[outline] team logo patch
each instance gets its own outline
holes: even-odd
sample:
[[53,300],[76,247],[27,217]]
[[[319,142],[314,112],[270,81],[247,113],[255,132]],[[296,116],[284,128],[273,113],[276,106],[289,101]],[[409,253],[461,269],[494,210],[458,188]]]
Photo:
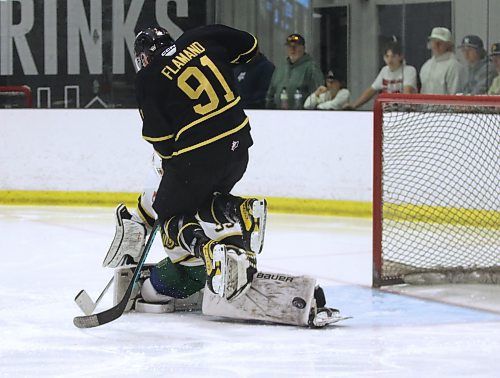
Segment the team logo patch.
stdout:
[[240,72],[237,78],[238,81],[240,82],[245,79],[246,73],[247,72]]
[[161,53],[161,56],[170,56],[176,53],[176,47],[174,44],[166,49]]

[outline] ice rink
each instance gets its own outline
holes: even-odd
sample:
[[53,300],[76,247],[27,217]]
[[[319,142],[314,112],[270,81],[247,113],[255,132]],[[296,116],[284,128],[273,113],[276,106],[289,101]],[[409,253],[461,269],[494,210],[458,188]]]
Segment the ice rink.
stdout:
[[[427,288],[440,302],[371,289],[371,220],[361,219],[270,214],[263,254],[259,255],[259,270],[313,275],[325,289],[327,304],[354,318],[334,326],[317,330],[287,326],[239,322],[207,317],[200,313],[146,314],[126,314],[114,322],[94,329],[81,330],[73,327],[72,318],[82,314],[73,301],[75,294],[83,287],[95,300],[113,273],[100,265],[114,234],[113,208],[40,207],[2,206],[0,210],[0,244],[2,273],[0,277],[0,377],[341,377],[500,377],[500,292],[493,287],[485,291],[468,287],[462,295],[437,288]],[[159,261],[165,255],[157,238],[147,262]],[[466,307],[480,300],[490,305],[489,311]],[[97,310],[103,310],[112,305],[111,291]]]

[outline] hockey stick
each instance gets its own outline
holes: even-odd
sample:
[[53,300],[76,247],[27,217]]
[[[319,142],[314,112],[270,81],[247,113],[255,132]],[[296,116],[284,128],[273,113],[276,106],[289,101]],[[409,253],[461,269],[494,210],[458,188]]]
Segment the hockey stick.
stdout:
[[79,307],[86,316],[92,314],[95,309],[102,298],[108,290],[114,280],[114,275],[112,277],[95,302],[93,301],[85,290],[81,290],[76,296],[74,300]]
[[150,235],[144,247],[139,261],[135,269],[130,283],[123,297],[118,304],[105,311],[95,314],[83,316],[78,316],[73,319],[74,325],[79,328],[90,328],[99,326],[110,322],[117,319],[123,314],[131,295],[133,289],[140,275],[141,270],[144,264],[150,249],[153,243],[155,235],[160,224],[160,220],[156,220]]

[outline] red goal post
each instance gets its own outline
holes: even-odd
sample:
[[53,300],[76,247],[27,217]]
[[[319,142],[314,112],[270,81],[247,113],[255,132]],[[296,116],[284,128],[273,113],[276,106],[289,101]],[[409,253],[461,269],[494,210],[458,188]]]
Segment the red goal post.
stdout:
[[425,95],[382,94],[376,99],[374,107],[373,176],[373,286],[407,283],[500,283],[500,96],[449,96]]

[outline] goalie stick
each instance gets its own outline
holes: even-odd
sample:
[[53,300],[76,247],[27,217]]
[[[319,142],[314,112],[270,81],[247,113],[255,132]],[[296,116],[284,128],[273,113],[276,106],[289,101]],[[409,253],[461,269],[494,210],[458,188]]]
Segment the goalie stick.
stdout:
[[87,292],[83,289],[76,295],[74,301],[79,307],[85,315],[89,315],[93,313],[98,304],[110,287],[114,280],[114,275],[112,277],[95,302],[91,299]]
[[155,235],[160,224],[160,220],[156,220],[146,243],[142,251],[140,259],[135,269],[131,280],[123,297],[118,304],[105,311],[95,314],[83,316],[78,316],[73,319],[74,325],[78,328],[90,328],[99,326],[110,322],[117,319],[123,314],[131,295],[133,289],[140,275],[141,271],[153,242]]

